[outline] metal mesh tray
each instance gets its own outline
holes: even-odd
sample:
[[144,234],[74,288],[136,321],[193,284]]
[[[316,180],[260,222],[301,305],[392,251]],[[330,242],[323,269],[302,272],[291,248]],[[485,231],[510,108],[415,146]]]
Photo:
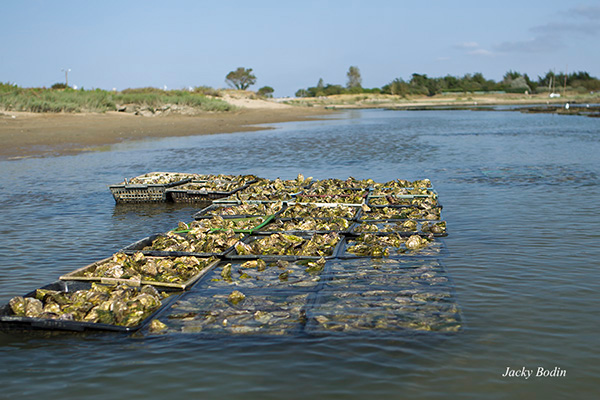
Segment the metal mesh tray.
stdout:
[[[415,250],[409,250],[404,247],[398,247],[386,246],[390,255],[387,256],[383,255],[358,255],[348,252],[348,248],[356,243],[356,237],[350,236],[345,236],[339,244],[336,257],[341,259],[362,258],[411,258],[415,259],[424,258],[438,258],[448,256],[448,251],[442,238],[434,238],[427,247]],[[412,235],[411,233],[400,233],[397,235],[404,237],[408,237]],[[374,235],[378,237],[382,238],[388,235]],[[423,234],[419,234],[419,236],[428,236]]]
[[317,263],[318,260],[304,260],[286,261],[280,260],[266,261],[261,268],[255,264],[264,260],[255,259],[246,261],[236,260],[222,261],[213,269],[202,278],[197,287],[202,290],[207,289],[251,290],[264,289],[270,291],[275,290],[296,289],[300,290],[315,289],[321,284],[327,261],[323,263]]
[[[217,259],[213,261],[197,273],[182,283],[165,282],[146,280],[123,279],[89,276],[83,275],[87,272],[93,272],[101,265],[109,261],[113,258],[108,256],[108,258],[98,261],[61,276],[59,279],[65,281],[82,281],[99,282],[105,284],[123,283],[131,286],[152,285],[158,288],[169,288],[182,290],[186,290],[218,264],[219,260]],[[177,257],[146,257],[149,259],[157,260],[162,258],[173,259]]]
[[118,203],[134,203],[157,202],[166,202],[168,199],[166,193],[166,189],[190,182],[193,177],[189,177],[178,181],[165,184],[126,184],[110,185],[109,188],[117,204]]
[[250,182],[229,191],[193,190],[184,188],[189,183],[187,183],[171,189],[166,189],[166,196],[176,203],[189,203],[219,199],[228,197],[250,186]]
[[[336,245],[332,250],[331,254],[325,255],[291,255],[269,254],[254,254],[240,255],[234,247],[229,253],[225,255],[227,259],[238,260],[242,260],[255,259],[259,258],[267,261],[288,260],[286,261],[307,260],[311,260],[323,258],[328,259],[334,258],[338,252],[343,241],[343,236],[340,236],[340,239]],[[249,244],[257,240],[262,240],[269,237],[271,235],[252,235],[243,239],[243,243]],[[304,232],[302,235],[296,235],[306,240],[310,240],[314,236],[319,234],[312,235]]]
[[[178,299],[183,292],[170,289],[165,290],[161,289],[160,291],[170,295],[161,300],[161,305],[138,324],[134,326],[125,326],[101,323],[83,322],[71,320],[63,320],[36,318],[18,316],[14,315],[8,303],[0,308],[0,330],[7,331],[42,330],[72,331],[76,332],[95,331],[132,332],[139,330],[146,325],[163,310],[171,305],[174,301]],[[87,290],[91,288],[93,282],[73,281],[57,281],[41,287],[40,289],[53,290],[63,292],[75,292],[79,290]],[[36,289],[23,296],[24,297],[35,297]]]
[[[254,217],[266,216],[270,215],[265,207],[265,213],[259,214],[260,213],[246,214],[224,214],[220,213],[216,214],[212,214],[213,211],[224,210],[235,206],[240,204],[226,203],[214,203],[209,206],[204,208],[198,212],[193,215],[194,220],[207,219],[212,218],[216,216],[219,216],[225,219],[249,218]],[[275,215],[279,215],[283,210],[286,206],[285,203],[281,203],[281,207],[272,214]],[[262,203],[251,203],[251,205],[255,205],[260,206]],[[275,204],[273,203],[264,203],[267,204]]]
[[256,336],[295,336],[302,333],[305,324],[306,306],[308,299],[314,295],[310,292],[288,291],[261,291],[242,289],[244,299],[235,305],[228,300],[228,296],[236,289],[232,288],[225,291],[204,290],[187,292],[171,307],[162,314],[159,319],[166,327],[161,333],[196,334],[211,337],[258,335]]
[[233,246],[219,252],[203,252],[205,253],[197,252],[175,251],[153,250],[144,250],[145,247],[151,246],[154,241],[155,240],[162,236],[166,236],[165,234],[161,233],[149,236],[131,244],[123,248],[121,251],[127,255],[131,255],[139,251],[146,256],[165,257],[193,256],[200,257],[209,257],[213,256],[217,257],[221,257],[232,250]]
[[[342,218],[350,220],[354,220],[356,217],[361,206],[353,204],[351,205],[336,203],[305,203],[287,202],[287,207],[281,212],[280,216],[284,218],[301,218],[309,216],[312,216],[311,210],[315,210],[317,213],[340,207],[351,209],[352,214]],[[317,218],[330,218],[328,217],[314,217]]]
[[[305,230],[297,228],[295,229],[283,229],[284,227],[280,225],[279,229],[271,230],[271,228],[279,228],[275,225],[279,225],[294,221],[301,223],[307,219],[304,218],[276,218],[268,224],[253,232],[255,235],[267,235],[275,233],[283,233],[296,235],[317,234],[323,234],[335,232],[340,234],[344,234],[349,231],[353,223],[349,223],[348,227],[343,229],[323,229]],[[331,219],[320,218],[319,221],[331,221]]]
[[[379,220],[375,221],[363,221],[354,223],[347,232],[351,235],[359,235],[363,233],[370,233],[378,235],[385,235],[393,233],[406,234],[423,234],[427,235],[431,233],[422,231],[424,224],[431,224],[444,223],[445,227],[445,221],[415,221],[417,225],[415,230],[410,230],[401,226],[402,223],[407,222],[412,220]],[[448,236],[447,230],[444,227],[444,231],[439,233],[432,233],[434,237],[443,237]],[[366,226],[375,226],[378,230],[362,230]]]
[[[419,221],[441,221],[443,206],[439,205],[430,211],[421,207],[401,206],[370,206],[372,211],[366,213],[362,208],[358,211],[356,219],[359,222],[391,221],[398,220],[403,220],[405,221],[411,219]],[[387,214],[383,214],[386,208],[389,212]]]

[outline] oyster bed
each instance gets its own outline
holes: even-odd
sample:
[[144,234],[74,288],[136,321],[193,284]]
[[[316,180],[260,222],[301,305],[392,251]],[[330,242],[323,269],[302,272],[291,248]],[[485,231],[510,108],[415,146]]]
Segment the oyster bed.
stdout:
[[[283,268],[275,262],[262,267],[257,265],[241,268],[244,262],[222,263],[188,293],[159,317],[161,329],[152,331],[157,334],[174,333],[193,333],[214,336],[227,335],[322,335],[338,332],[363,334],[367,331],[379,334],[403,332],[434,332],[449,333],[459,331],[463,325],[450,280],[442,264],[436,260],[348,259],[321,260],[312,273],[302,272],[305,264],[296,269],[303,278],[295,281],[311,284],[297,285],[276,277],[280,270],[295,267],[291,262]],[[256,280],[256,276],[240,278],[248,269],[264,278]]]
[[[460,329],[460,313],[453,294],[451,283],[438,259],[444,255],[445,246],[438,237],[447,235],[446,222],[441,220],[441,204],[429,180],[376,182],[371,179],[332,179],[317,180],[301,175],[291,180],[271,180],[250,175],[231,175],[152,173],[130,179],[127,183],[147,184],[156,198],[165,190],[212,193],[213,204],[194,214],[191,222],[180,221],[175,229],[139,240],[107,258],[60,277],[66,282],[86,281],[92,287],[74,297],[111,298],[104,287],[88,281],[122,284],[114,289],[121,297],[111,303],[86,303],[86,310],[67,315],[55,303],[69,297],[60,293],[39,291],[32,296],[14,297],[4,309],[10,318],[69,319],[106,328],[115,326],[140,327],[161,305],[160,300],[151,301],[150,294],[158,293],[154,285],[186,291],[174,305],[151,322],[148,332],[155,334],[172,332],[203,333],[212,335],[251,334],[280,335],[305,333],[318,335],[334,332],[372,332],[421,331],[454,332]],[[145,193],[129,194],[134,201],[141,202]],[[140,312],[140,302],[150,305]],[[137,288],[129,288],[122,281]]]
[[244,241],[237,242],[234,247],[236,253],[232,256],[255,256],[259,255],[266,256],[287,256],[310,257],[326,257],[333,256],[337,245],[341,242],[341,237],[335,232],[325,234],[299,235],[280,233],[276,233],[266,236],[258,236],[250,237]]
[[80,331],[88,329],[98,329],[118,331],[127,331],[139,329],[163,304],[164,300],[177,292],[160,292],[152,286],[147,285],[137,289],[124,284],[110,285],[83,282],[79,283],[66,283],[60,282],[45,286],[27,295],[14,297],[0,311],[0,323],[9,327],[14,324],[21,328],[58,329]]
[[153,333],[169,333],[173,332],[190,333],[203,333],[213,335],[246,335],[250,334],[273,335],[282,335],[299,334],[306,321],[304,307],[310,294],[295,294],[275,293],[271,294],[257,293],[243,293],[239,291],[233,291],[229,293],[191,293],[179,300],[172,306],[167,315],[160,318],[161,328],[155,329]]
[[270,261],[259,259],[244,261],[221,262],[206,278],[205,287],[210,289],[229,288],[251,289],[262,288],[272,288],[313,287],[320,283],[322,274],[326,263],[324,257],[316,260],[302,260],[288,261],[284,260]]
[[411,219],[401,221],[368,222],[355,223],[350,232],[354,234],[369,233],[392,233],[399,232],[430,233],[436,236],[446,236],[447,234],[445,221],[418,221]]
[[200,229],[193,229],[185,233],[177,233],[170,231],[163,234],[155,235],[133,244],[123,249],[124,253],[131,253],[139,251],[146,255],[156,255],[160,256],[173,255],[178,255],[181,253],[189,253],[185,255],[224,255],[236,243],[245,236],[240,233],[236,233],[232,230],[225,231],[207,232]]
[[359,218],[358,216],[359,221],[382,220],[404,219],[427,220],[433,221],[441,219],[442,208],[440,207],[423,208],[413,207],[403,207],[405,206],[397,207],[393,206],[387,207],[367,207],[362,207]]
[[327,219],[323,218],[318,219],[310,217],[303,218],[277,219],[266,225],[257,231],[257,233],[270,232],[345,232],[350,228],[351,224],[349,220],[339,217]]
[[137,252],[130,256],[120,252],[115,254],[110,258],[89,265],[60,277],[61,280],[83,280],[109,282],[120,282],[132,285],[153,285],[185,289],[216,263],[217,257],[201,258],[192,256],[172,257],[145,257],[142,252]]

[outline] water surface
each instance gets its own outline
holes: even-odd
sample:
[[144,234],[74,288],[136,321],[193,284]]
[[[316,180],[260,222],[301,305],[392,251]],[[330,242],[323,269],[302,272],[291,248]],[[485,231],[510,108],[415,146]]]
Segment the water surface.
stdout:
[[[597,377],[600,373],[597,332],[600,321],[599,222],[600,126],[595,118],[479,111],[367,111],[344,112],[339,119],[278,124],[275,130],[155,140],[115,145],[109,151],[68,156],[0,162],[0,207],[3,223],[0,229],[0,304],[56,279],[60,275],[107,256],[137,239],[172,228],[178,220],[190,221],[195,207],[172,205],[116,206],[106,186],[149,171],[254,174],[270,178],[293,178],[299,173],[317,178],[372,178],[378,181],[430,178],[440,195],[450,234],[445,241],[450,255],[443,260],[446,271],[451,275],[465,323],[463,332],[450,336],[345,337],[209,338],[188,334],[148,335],[70,334],[0,335],[0,374],[3,384],[2,396],[9,398],[160,398],[178,393],[207,398],[461,398],[591,398],[599,392]],[[502,378],[507,367],[535,369],[539,367],[566,369],[566,378]]]

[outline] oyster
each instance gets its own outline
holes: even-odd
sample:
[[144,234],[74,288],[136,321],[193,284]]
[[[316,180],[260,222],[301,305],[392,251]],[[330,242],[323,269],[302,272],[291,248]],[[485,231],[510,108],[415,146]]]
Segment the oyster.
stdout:
[[192,222],[189,226],[190,229],[206,232],[212,230],[250,230],[254,229],[266,221],[266,217],[258,216],[254,217],[232,218],[225,219],[220,216],[214,216],[216,217],[203,219]]
[[183,180],[193,178],[194,174],[181,173],[159,172],[153,172],[132,178],[121,183],[122,184],[145,184],[143,185],[152,184],[169,184],[174,182],[178,182]]
[[304,256],[331,256],[335,247],[340,240],[339,235],[335,232],[324,234],[317,234],[307,237],[303,237],[295,235],[282,233],[276,233],[263,237],[258,237],[254,240],[247,243],[239,242],[234,246],[239,255],[281,255]]
[[[35,295],[39,298],[19,297],[12,298],[9,303],[13,314],[20,316],[49,319],[70,320],[85,322],[113,324],[127,326],[137,325],[161,305],[161,301],[167,294],[159,294],[155,288],[145,286],[140,290],[123,285],[106,286],[93,283],[90,289],[73,292],[65,292],[38,290]],[[61,305],[54,300],[60,298]]]
[[347,252],[360,256],[385,257],[390,255],[390,250],[394,249],[396,253],[403,253],[408,250],[415,251],[426,247],[430,244],[430,240],[418,235],[413,235],[408,238],[403,237],[398,234],[393,234],[382,236],[369,233],[363,233],[357,238],[348,241],[348,245]]
[[128,279],[142,281],[180,283],[184,283],[199,273],[213,263],[217,259],[214,257],[205,258],[191,257],[174,257],[168,258],[146,257],[140,252],[136,252],[133,256],[128,256],[121,253],[116,253],[111,260],[84,271],[82,275],[87,277]]
[[191,230],[184,235],[172,232],[168,232],[154,240],[150,246],[146,246],[143,250],[177,251],[181,252],[206,253],[219,253],[227,250],[243,237],[243,235],[234,233],[233,230],[210,232],[202,231],[204,230],[196,228]]
[[246,296],[241,292],[236,290],[237,291],[233,291],[228,297],[228,300],[231,304],[236,305],[241,302],[245,300]]
[[283,232],[288,231],[344,231],[348,229],[350,225],[349,220],[337,217],[332,219],[317,219],[310,217],[299,219],[285,219],[287,220],[278,219],[262,228],[261,231]]
[[324,219],[341,218],[350,219],[354,218],[358,210],[358,206],[350,206],[338,204],[334,204],[333,206],[326,206],[314,204],[294,204],[288,206],[281,215],[281,218],[304,218],[311,217],[317,219]]
[[263,216],[272,215],[280,211],[283,206],[283,202],[275,202],[271,203],[262,203],[258,204],[254,203],[244,203],[237,205],[221,205],[206,212],[206,216]]

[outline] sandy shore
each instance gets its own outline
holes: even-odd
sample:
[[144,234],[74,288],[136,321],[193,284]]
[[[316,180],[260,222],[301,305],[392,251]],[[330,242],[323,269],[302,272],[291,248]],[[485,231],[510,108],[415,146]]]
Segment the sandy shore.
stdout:
[[47,156],[97,150],[105,146],[126,141],[150,138],[250,131],[266,129],[256,125],[261,124],[306,120],[333,113],[318,107],[297,107],[286,106],[263,108],[244,108],[234,112],[210,113],[190,116],[186,115],[174,115],[147,117],[115,112],[110,112],[103,114],[45,114],[6,112],[0,112],[0,159],[15,159],[36,156]]

